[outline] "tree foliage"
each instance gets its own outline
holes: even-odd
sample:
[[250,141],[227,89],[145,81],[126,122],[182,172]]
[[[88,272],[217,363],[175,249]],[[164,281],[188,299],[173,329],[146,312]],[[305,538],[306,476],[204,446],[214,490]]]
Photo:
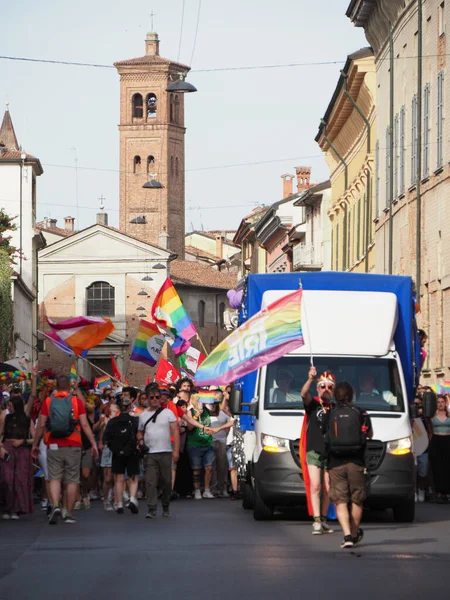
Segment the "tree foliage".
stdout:
[[10,254],[5,247],[0,247],[0,360],[4,361],[8,360],[12,344],[13,322],[13,309],[11,293],[11,279],[12,271]]
[[13,218],[8,215],[3,208],[0,211],[0,249],[5,250],[9,256],[10,262],[15,263],[15,259],[20,255],[20,250],[15,247],[11,245],[12,236],[8,234],[12,231],[17,230],[17,225],[13,222]]

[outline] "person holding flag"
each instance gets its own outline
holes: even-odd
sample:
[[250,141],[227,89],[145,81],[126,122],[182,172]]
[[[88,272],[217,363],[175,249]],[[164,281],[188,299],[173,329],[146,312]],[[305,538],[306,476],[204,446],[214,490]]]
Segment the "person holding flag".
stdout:
[[316,384],[318,396],[313,398],[310,393],[310,388],[317,374],[315,367],[311,366],[309,370],[308,377],[301,390],[301,395],[305,408],[305,416],[302,429],[300,445],[300,458],[307,496],[308,512],[314,519],[312,527],[312,534],[317,535],[334,532],[327,524],[326,519],[330,503],[329,496],[329,479],[326,470],[326,454],[325,443],[322,431],[322,425],[326,412],[330,409],[332,396],[336,383],[334,375],[330,372],[326,371],[319,376]]

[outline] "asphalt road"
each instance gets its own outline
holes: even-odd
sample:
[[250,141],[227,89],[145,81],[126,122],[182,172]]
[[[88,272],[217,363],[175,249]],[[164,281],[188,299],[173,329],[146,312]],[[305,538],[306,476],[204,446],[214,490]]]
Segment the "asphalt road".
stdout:
[[271,522],[254,522],[251,512],[242,510],[240,502],[224,500],[189,500],[173,502],[171,519],[145,520],[143,503],[139,515],[105,513],[100,502],[93,502],[90,511],[77,512],[78,524],[48,526],[42,512],[37,512],[16,522],[0,521],[0,600],[57,599],[71,600],[158,599],[207,600],[242,598],[265,600],[312,598],[352,599],[421,598],[449,592],[447,572],[450,555],[450,505],[418,505],[416,522],[412,525],[394,524],[387,513],[369,513],[364,524],[366,536],[362,545],[350,551],[340,550],[341,533],[312,537],[310,522],[296,514],[285,514]]

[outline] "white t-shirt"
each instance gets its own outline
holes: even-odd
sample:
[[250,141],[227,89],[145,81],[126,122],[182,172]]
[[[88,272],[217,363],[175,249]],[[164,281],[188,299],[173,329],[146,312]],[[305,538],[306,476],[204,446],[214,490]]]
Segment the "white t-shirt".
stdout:
[[[211,428],[216,428],[228,423],[231,419],[224,411],[220,411],[218,416],[211,415]],[[227,441],[227,437],[230,430],[224,429],[214,434],[213,433],[213,438],[214,442],[220,442],[226,445]]]
[[[157,415],[156,422],[149,422],[145,428],[144,439],[145,444],[149,449],[149,453],[172,452],[171,436],[170,429],[170,423],[176,423],[176,418],[173,412],[168,409],[164,409]],[[152,417],[156,411],[154,410],[147,410],[139,415],[139,425],[138,430],[143,432],[146,422]]]

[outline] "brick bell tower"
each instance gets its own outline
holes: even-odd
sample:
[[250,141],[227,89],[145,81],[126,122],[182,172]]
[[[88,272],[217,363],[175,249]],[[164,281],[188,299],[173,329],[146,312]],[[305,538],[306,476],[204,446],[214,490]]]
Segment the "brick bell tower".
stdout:
[[[156,33],[147,33],[145,44],[145,56],[114,63],[120,77],[120,230],[134,237],[159,246],[168,244],[170,250],[184,258],[185,234],[185,159],[184,94],[165,91],[169,84],[189,72],[189,67],[161,57],[159,53],[159,39]],[[153,179],[163,184],[164,188],[142,187]]]

